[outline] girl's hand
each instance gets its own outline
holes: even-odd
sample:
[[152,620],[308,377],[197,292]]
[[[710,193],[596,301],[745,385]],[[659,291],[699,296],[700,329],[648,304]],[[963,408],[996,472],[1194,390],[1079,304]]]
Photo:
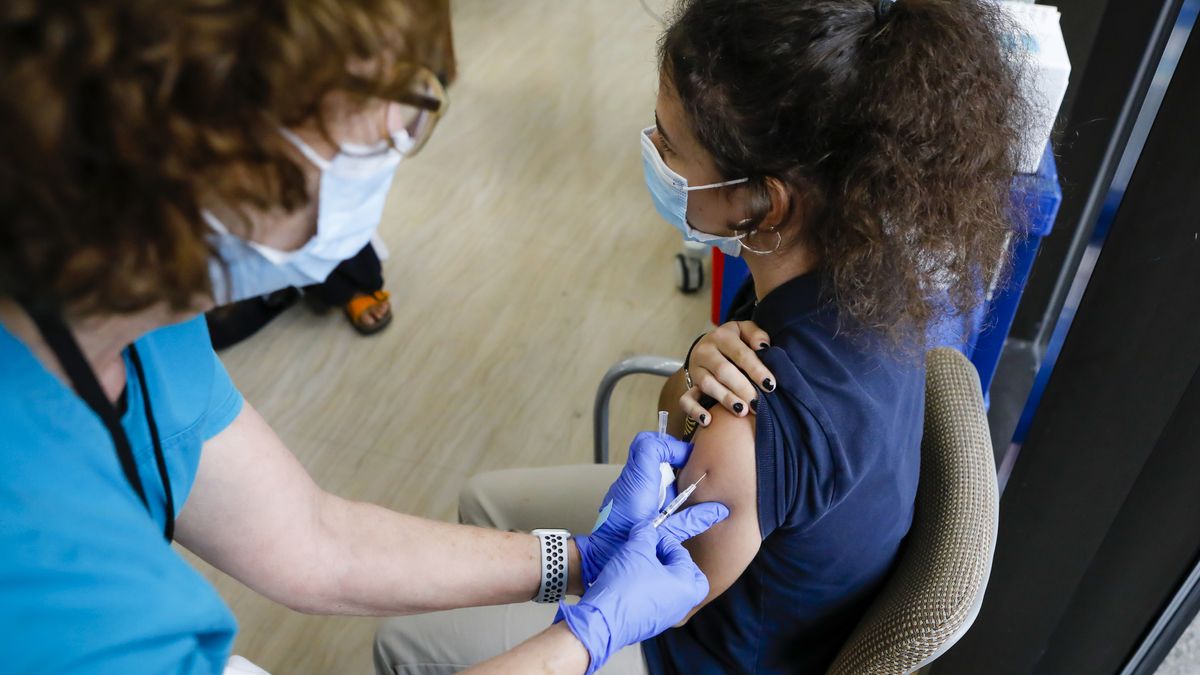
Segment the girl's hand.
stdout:
[[680,397],[680,406],[683,413],[704,427],[711,423],[711,417],[700,403],[701,394],[707,394],[740,418],[756,410],[757,400],[756,384],[769,393],[775,389],[775,377],[765,366],[755,352],[770,348],[769,336],[752,321],[736,321],[723,324],[699,340],[693,347],[685,369],[685,378],[690,377],[690,388]]

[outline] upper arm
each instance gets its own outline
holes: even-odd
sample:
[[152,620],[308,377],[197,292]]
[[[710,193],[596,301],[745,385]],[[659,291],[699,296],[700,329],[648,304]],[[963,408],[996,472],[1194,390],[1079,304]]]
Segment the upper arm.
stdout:
[[694,449],[687,464],[680,473],[677,484],[681,489],[708,473],[689,499],[688,504],[715,501],[727,505],[730,517],[684,543],[695,561],[708,578],[710,590],[705,600],[690,613],[689,617],[726,590],[738,579],[758,552],[762,541],[757,510],[757,465],[755,451],[754,426],[755,415],[740,418],[718,406],[713,407],[711,424],[697,432]]
[[205,560],[269,598],[295,607],[295,600],[311,592],[310,583],[322,577],[320,553],[314,533],[319,532],[319,506],[324,494],[253,406],[244,403],[233,422],[204,443],[194,484],[176,522],[179,542]]

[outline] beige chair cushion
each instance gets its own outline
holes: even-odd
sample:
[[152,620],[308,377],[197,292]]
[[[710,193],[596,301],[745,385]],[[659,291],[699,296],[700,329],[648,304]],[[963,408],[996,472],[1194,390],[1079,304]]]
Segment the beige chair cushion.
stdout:
[[927,354],[926,396],[921,468],[914,521],[904,549],[893,574],[831,666],[830,675],[869,673],[910,673],[933,660],[957,641],[977,616],[989,574],[994,550],[998,515],[998,493],[992,446],[978,376],[973,365],[957,350],[936,348]]

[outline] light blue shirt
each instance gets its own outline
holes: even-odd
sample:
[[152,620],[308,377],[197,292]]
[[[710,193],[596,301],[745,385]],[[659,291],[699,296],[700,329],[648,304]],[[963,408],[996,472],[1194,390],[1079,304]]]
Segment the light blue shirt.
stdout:
[[[128,400],[123,420],[153,514],[149,513],[123,475],[111,438],[100,419],[67,385],[49,373],[22,343],[0,325],[0,671],[11,673],[213,673],[222,671],[236,631],[235,619],[213,587],[166,543],[163,537],[165,498],[156,466],[136,372],[126,357]],[[242,409],[242,398],[212,349],[204,317],[152,332],[136,342],[141,357],[177,509],[182,509],[195,479],[203,443],[228,426]]]

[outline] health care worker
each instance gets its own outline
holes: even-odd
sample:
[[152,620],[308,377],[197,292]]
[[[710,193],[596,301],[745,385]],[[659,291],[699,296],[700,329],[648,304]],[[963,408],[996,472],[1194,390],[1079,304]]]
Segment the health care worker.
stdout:
[[[707,581],[680,544],[728,514],[720,504],[703,504],[676,514],[657,530],[647,523],[661,504],[659,465],[683,465],[690,446],[645,435],[634,441],[629,460],[605,498],[609,517],[590,535],[550,531],[527,535],[434,522],[339,498],[319,489],[265,421],[239,394],[211,349],[201,312],[214,304],[319,281],[343,258],[361,249],[376,229],[396,164],[420,150],[447,101],[431,70],[439,70],[437,36],[446,34],[447,7],[436,0],[330,0],[176,3],[94,0],[76,5],[31,1],[0,4],[0,364],[0,667],[6,672],[220,672],[226,665],[237,624],[215,590],[169,546],[174,540],[270,599],[307,613],[390,615],[583,594],[540,635],[476,669],[480,672],[594,672],[620,647],[645,640],[679,620],[706,595]],[[719,354],[704,367],[722,370]]]

